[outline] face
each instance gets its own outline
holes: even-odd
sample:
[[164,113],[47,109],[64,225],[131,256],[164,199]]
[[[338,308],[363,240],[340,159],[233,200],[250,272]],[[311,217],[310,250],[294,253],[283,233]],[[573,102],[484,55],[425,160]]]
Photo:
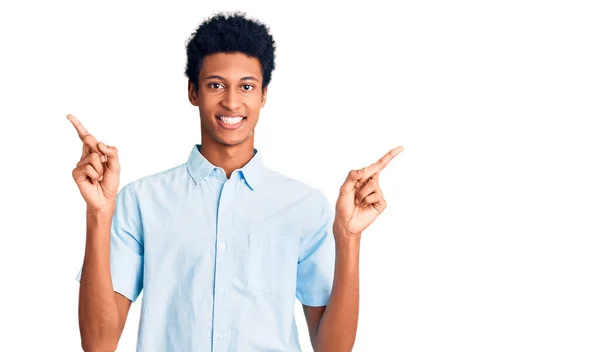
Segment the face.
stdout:
[[203,143],[207,137],[213,142],[223,145],[232,146],[253,141],[253,132],[258,120],[260,110],[266,102],[267,87],[263,94],[262,87],[263,78],[259,59],[239,53],[215,53],[204,58],[199,76],[199,86],[197,94],[190,81],[188,85],[188,91],[189,99],[193,106],[199,106]]

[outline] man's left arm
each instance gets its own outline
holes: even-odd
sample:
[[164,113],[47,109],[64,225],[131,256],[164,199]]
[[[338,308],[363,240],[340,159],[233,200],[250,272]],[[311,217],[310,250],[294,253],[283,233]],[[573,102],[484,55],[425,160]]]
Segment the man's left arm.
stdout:
[[335,218],[333,222],[333,232],[335,240],[335,265],[332,289],[328,304],[320,307],[312,307],[303,305],[313,347],[316,352],[331,351],[339,352],[352,351],[356,336],[358,322],[359,302],[359,262],[360,242],[362,234],[385,209],[387,205],[379,185],[379,172],[384,169],[393,158],[403,151],[403,147],[398,147],[393,149],[375,163],[362,169],[351,171],[341,187],[335,210]]
[[[317,307],[303,306],[312,344],[314,351],[351,351],[354,344],[357,330],[359,306],[359,259],[360,239],[349,239],[336,242],[335,248],[336,254],[334,276],[331,295],[327,306]],[[336,238],[342,237],[335,234]]]

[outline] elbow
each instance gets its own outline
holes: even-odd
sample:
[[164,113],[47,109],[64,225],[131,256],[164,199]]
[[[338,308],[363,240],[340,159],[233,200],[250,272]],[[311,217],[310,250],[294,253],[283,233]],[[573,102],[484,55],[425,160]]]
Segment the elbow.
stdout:
[[81,347],[84,352],[113,352],[117,350],[120,335],[120,331],[118,325],[114,323],[108,323],[106,320],[104,323],[83,321],[83,318],[80,322],[80,329]]
[[90,336],[82,333],[81,340],[81,346],[83,351],[88,352],[113,352],[117,350],[118,340],[113,337],[115,335],[109,336],[103,334],[96,336]]
[[330,348],[328,347],[322,347],[318,346],[313,350],[316,352],[352,352],[353,350],[353,346],[347,347],[334,346]]
[[343,341],[341,340],[333,341],[317,341],[313,346],[315,352],[352,352],[354,345],[354,341]]
[[109,342],[97,341],[90,342],[83,339],[82,338],[82,342],[81,346],[84,352],[115,352],[117,348],[117,344]]
[[354,347],[355,339],[355,333],[351,337],[348,333],[344,336],[334,335],[319,335],[316,329],[311,335],[311,341],[313,348],[314,352],[352,352]]

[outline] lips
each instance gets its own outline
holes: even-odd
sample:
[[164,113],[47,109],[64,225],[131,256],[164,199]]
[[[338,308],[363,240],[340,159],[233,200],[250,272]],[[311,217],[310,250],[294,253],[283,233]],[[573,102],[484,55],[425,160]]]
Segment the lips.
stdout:
[[243,124],[246,119],[246,117],[241,115],[230,115],[228,116],[222,115],[215,116],[219,122],[219,125],[226,129],[235,129],[239,127]]

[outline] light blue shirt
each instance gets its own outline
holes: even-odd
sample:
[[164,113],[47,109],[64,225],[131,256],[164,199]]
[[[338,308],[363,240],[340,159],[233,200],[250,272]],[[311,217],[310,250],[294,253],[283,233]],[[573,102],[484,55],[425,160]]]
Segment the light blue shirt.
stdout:
[[214,166],[199,153],[200,146],[195,144],[186,163],[160,173],[142,178],[124,186],[118,193],[111,231],[110,262],[114,290],[135,302],[143,289],[137,351],[150,352],[181,351],[301,351],[294,314],[295,298],[307,306],[327,306],[333,282],[335,249],[332,230],[333,208],[321,191],[271,170],[263,165],[260,152],[254,148],[254,157],[227,180],[223,168]]

